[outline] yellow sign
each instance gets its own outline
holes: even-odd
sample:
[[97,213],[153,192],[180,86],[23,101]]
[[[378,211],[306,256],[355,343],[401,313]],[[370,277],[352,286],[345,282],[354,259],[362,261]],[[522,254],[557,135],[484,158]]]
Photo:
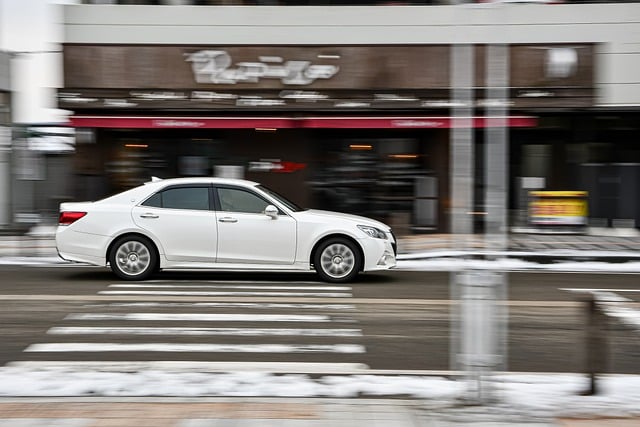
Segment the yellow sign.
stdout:
[[529,216],[531,224],[538,225],[585,225],[588,213],[587,204],[587,192],[581,191],[530,191],[531,200],[529,206]]

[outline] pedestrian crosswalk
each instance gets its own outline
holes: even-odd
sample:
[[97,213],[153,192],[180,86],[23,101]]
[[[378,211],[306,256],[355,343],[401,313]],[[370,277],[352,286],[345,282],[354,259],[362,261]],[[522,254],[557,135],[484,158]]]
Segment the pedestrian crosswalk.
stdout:
[[[301,371],[304,365],[329,372],[340,370],[340,366],[362,368],[361,358],[366,352],[362,330],[354,318],[355,306],[344,301],[352,296],[352,288],[348,286],[330,286],[313,282],[283,283],[279,282],[203,281],[179,281],[160,280],[142,283],[113,283],[97,293],[106,297],[104,302],[86,304],[66,315],[62,321],[47,331],[45,341],[33,343],[24,349],[22,364],[53,365],[68,363],[95,363],[116,364],[125,370],[128,364],[175,364],[200,366],[204,363],[231,369],[262,369],[269,367],[278,372],[285,364]],[[109,296],[118,296],[117,300],[109,300]],[[263,297],[273,297],[262,303]],[[196,301],[200,296],[206,301]],[[183,301],[186,295],[191,301]]]

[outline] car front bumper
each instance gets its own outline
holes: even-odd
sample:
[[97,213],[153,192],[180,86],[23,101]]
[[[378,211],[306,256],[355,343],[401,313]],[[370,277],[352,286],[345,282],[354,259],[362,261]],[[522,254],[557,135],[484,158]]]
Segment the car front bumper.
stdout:
[[396,257],[395,240],[391,234],[389,234],[389,239],[364,238],[360,242],[363,248],[364,256],[364,260],[363,271],[387,270],[396,266]]

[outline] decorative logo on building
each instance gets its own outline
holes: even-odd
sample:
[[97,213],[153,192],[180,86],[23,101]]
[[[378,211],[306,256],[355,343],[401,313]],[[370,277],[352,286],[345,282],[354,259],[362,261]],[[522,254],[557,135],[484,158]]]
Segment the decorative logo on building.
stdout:
[[285,61],[279,56],[260,56],[258,62],[244,62],[234,63],[229,53],[223,50],[202,50],[197,52],[186,55],[186,61],[191,62],[192,69],[197,83],[210,84],[258,83],[262,79],[279,79],[284,85],[308,85],[319,79],[329,79],[339,72],[339,66],[333,65],[313,64],[309,61]]
[[560,47],[556,48],[551,48],[547,50],[545,64],[545,76],[549,79],[563,79],[575,75],[578,65],[578,54],[576,48],[564,47]]
[[262,159],[259,161],[254,161],[249,163],[249,171],[254,172],[263,172],[286,173],[292,173],[306,168],[307,164],[288,161],[283,161],[279,159]]

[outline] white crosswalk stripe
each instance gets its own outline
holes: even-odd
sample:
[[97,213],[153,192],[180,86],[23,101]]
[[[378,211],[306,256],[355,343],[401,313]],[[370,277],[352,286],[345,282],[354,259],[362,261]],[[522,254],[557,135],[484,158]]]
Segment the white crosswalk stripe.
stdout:
[[343,337],[358,336],[362,336],[362,332],[358,329],[320,329],[266,328],[195,328],[173,327],[54,327],[49,329],[47,333],[53,335],[181,335],[204,336],[226,335],[245,336],[326,336],[330,337],[339,336]]
[[[100,363],[87,354],[100,354],[99,359],[107,363],[117,362],[123,365],[141,363],[162,363],[203,364],[201,354],[209,354],[207,362],[225,366],[237,363],[243,366],[254,366],[275,371],[291,369],[292,364],[302,371],[306,365],[325,372],[345,370],[344,366],[366,368],[355,356],[366,353],[366,348],[359,342],[363,336],[362,330],[356,327],[331,327],[357,323],[351,316],[355,311],[354,304],[308,302],[287,302],[286,298],[328,298],[343,299],[352,297],[352,288],[348,286],[336,286],[305,282],[287,283],[277,282],[219,281],[176,281],[163,280],[140,283],[111,283],[100,295],[128,295],[132,300],[85,305],[83,310],[67,314],[62,323],[48,330],[49,342],[33,343],[25,349],[24,354],[38,356],[36,360],[27,360],[22,363]],[[185,302],[171,298],[185,296],[205,296],[238,297],[237,301]],[[281,298],[285,301],[245,302],[241,299],[256,297]],[[244,362],[231,362],[224,354],[237,354],[237,360],[248,360]],[[154,297],[155,301],[144,301],[145,297]],[[276,359],[263,358],[271,355],[278,355]],[[329,360],[317,355],[332,355]]]
[[309,292],[263,292],[257,291],[253,292],[231,291],[150,291],[107,291],[97,292],[101,295],[125,295],[148,296],[156,295],[163,296],[262,296],[285,297],[309,297],[332,298],[337,298],[352,297],[350,293]]
[[[187,288],[226,289],[265,289],[265,285],[223,284],[190,284],[186,285],[176,284],[111,284],[108,288],[152,288],[156,289],[165,288]],[[351,287],[341,286],[286,286],[268,285],[268,290],[291,290],[302,291],[306,290],[321,291],[350,291]]]
[[364,347],[360,345],[350,344],[320,345],[261,344],[243,344],[239,345],[225,344],[189,344],[155,343],[132,344],[114,343],[42,343],[28,346],[24,351],[29,352],[192,352],[223,353],[234,352],[259,353],[312,353],[316,352],[329,353],[364,353]]
[[331,322],[330,316],[322,315],[303,315],[237,314],[233,313],[229,314],[207,313],[103,313],[75,313],[67,316],[64,320],[118,320],[141,321],[193,321],[216,322]]

